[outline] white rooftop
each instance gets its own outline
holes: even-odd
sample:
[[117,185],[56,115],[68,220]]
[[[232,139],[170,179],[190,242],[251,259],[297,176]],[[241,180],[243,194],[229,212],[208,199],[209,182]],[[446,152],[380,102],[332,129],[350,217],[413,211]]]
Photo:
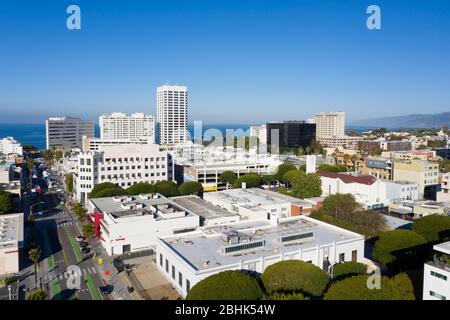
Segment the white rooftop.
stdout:
[[450,254],[450,241],[449,241],[439,244],[433,246],[433,249],[440,252],[448,254]]
[[[238,263],[242,260],[248,261],[278,255],[282,252],[292,252],[300,250],[313,250],[322,245],[355,240],[362,240],[364,236],[304,216],[287,219],[275,226],[270,224],[267,220],[256,220],[236,223],[226,226],[202,227],[197,231],[177,236],[166,237],[160,239],[166,246],[183,259],[195,270],[203,270]],[[224,253],[226,248],[231,246],[227,240],[229,235],[237,235],[245,241],[236,244],[263,243],[263,245],[249,250],[237,251],[230,253]],[[306,238],[302,241],[290,241],[282,242],[281,237],[312,233],[312,237]]]

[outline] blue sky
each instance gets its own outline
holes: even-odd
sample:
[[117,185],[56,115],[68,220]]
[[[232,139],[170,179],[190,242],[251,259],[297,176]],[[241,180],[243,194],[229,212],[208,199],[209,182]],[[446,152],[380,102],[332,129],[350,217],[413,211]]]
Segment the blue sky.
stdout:
[[[416,113],[436,113],[450,110],[450,0],[391,0],[387,1],[339,0],[208,0],[135,1],[91,0],[41,0],[37,1],[1,0],[0,5],[0,122],[40,122],[49,115],[71,115],[94,119],[100,114],[114,111],[156,113],[156,87],[167,82],[187,85],[189,89],[189,121],[202,120],[208,123],[256,123],[273,120],[306,119],[318,111],[346,110],[348,121],[383,116]],[[366,28],[366,8],[371,4],[379,4],[382,15],[382,30],[371,31]],[[66,9],[72,3],[81,7],[82,30],[70,31],[66,28]]]

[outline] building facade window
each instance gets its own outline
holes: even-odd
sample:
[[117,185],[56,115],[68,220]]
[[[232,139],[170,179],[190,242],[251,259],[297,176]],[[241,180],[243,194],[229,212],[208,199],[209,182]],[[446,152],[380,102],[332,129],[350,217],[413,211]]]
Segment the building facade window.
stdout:
[[431,291],[429,292],[430,296],[432,296],[440,300],[446,300],[446,297],[433,291]]
[[441,274],[434,271],[432,271],[430,272],[431,276],[432,276],[436,277],[445,281],[447,281],[447,276]]

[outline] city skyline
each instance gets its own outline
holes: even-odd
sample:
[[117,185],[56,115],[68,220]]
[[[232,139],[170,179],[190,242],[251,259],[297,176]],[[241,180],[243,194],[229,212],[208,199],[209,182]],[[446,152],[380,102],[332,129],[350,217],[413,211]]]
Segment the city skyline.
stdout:
[[124,4],[99,1],[77,1],[81,9],[82,29],[69,31],[66,27],[66,3],[15,1],[3,5],[0,22],[0,35],[7,50],[0,52],[2,75],[0,79],[0,107],[3,123],[39,123],[50,116],[69,115],[94,120],[101,114],[115,112],[156,114],[156,88],[165,83],[188,85],[190,93],[190,123],[196,119],[213,124],[245,123],[253,124],[290,119],[306,119],[321,111],[345,111],[349,122],[387,115],[442,112],[448,110],[450,80],[449,53],[450,10],[446,1],[435,1],[432,6],[422,1],[409,1],[408,5],[378,1],[381,10],[382,30],[368,30],[366,24],[368,3],[358,2],[338,3],[334,1],[286,1],[280,2],[236,1],[199,2],[175,1],[168,7],[161,2]]

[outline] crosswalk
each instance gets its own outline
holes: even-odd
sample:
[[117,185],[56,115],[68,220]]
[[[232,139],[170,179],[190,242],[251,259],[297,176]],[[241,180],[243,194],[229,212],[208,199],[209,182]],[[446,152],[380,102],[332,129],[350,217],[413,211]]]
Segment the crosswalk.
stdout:
[[63,222],[57,223],[57,227],[64,227],[69,226],[73,224],[71,221],[65,221]]
[[45,282],[56,279],[62,280],[67,279],[71,276],[83,276],[89,274],[89,275],[96,274],[97,270],[93,267],[87,267],[85,268],[81,268],[78,270],[71,272],[67,272],[67,271],[56,276],[50,275],[45,276],[43,279]]

